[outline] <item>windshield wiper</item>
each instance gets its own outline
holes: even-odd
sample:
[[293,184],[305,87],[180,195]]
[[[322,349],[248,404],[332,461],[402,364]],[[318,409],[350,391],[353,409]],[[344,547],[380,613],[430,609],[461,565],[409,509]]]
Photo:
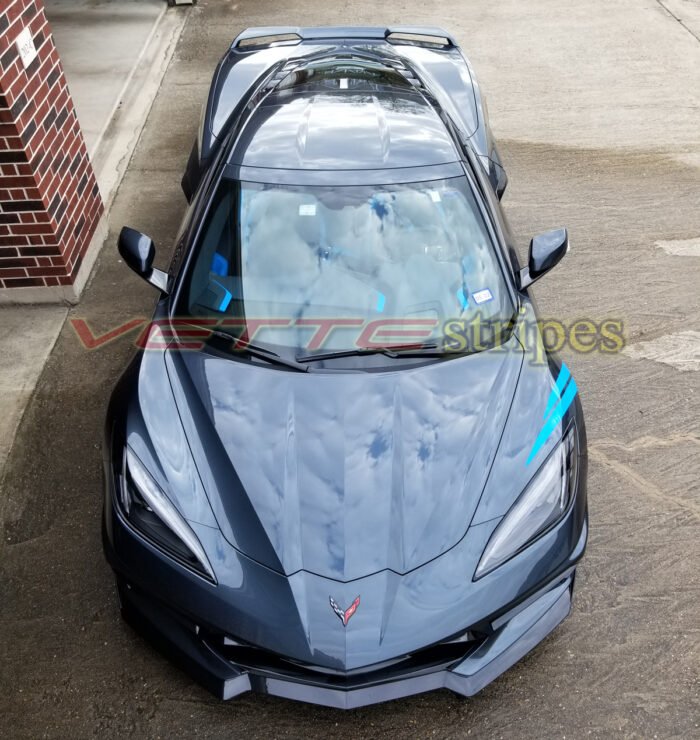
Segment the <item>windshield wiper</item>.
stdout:
[[245,352],[252,356],[270,363],[281,365],[300,372],[308,372],[310,368],[294,360],[288,359],[270,350],[248,343],[244,343],[239,339],[228,333],[217,330],[212,330],[207,327],[206,331],[211,331],[211,335],[235,345],[232,349],[235,352]]
[[394,359],[409,356],[441,356],[453,353],[443,351],[437,343],[419,345],[415,344],[403,345],[395,345],[384,347],[363,347],[324,353],[297,355],[295,359],[297,363],[301,363],[346,357],[381,354]]

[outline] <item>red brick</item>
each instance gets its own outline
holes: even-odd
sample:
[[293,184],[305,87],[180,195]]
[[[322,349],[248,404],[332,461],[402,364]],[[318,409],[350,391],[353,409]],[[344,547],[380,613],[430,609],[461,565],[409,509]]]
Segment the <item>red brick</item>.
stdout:
[[53,228],[48,224],[36,224],[30,225],[20,224],[13,226],[13,232],[18,235],[23,234],[28,236],[33,235],[38,235],[49,234],[53,232]]
[[22,268],[12,268],[4,269],[0,263],[0,279],[16,278],[23,277],[27,277],[27,272]]
[[37,260],[29,257],[22,258],[10,258],[6,259],[0,258],[0,270],[5,268],[34,267],[37,265]]
[[41,267],[31,268],[27,268],[26,272],[30,276],[51,276],[49,275],[57,276],[66,274],[66,266],[54,267]]
[[[7,288],[34,287],[44,287],[45,283],[43,279],[39,277],[26,277],[28,278],[16,279],[9,279],[3,280],[4,287]],[[69,281],[63,284],[70,285],[71,281]]]
[[58,261],[54,264],[61,264],[63,258],[59,256],[53,257],[56,255],[62,255],[62,250],[59,246],[53,245],[32,245],[30,246],[26,246],[20,247],[19,251],[20,255],[24,256],[43,255],[50,256],[53,262],[54,258]]
[[0,236],[0,248],[5,247],[20,247],[24,245],[28,244],[28,240],[26,236],[17,236],[14,235],[5,237]]
[[26,234],[25,237],[27,241],[26,243],[33,246],[44,246],[46,243],[42,234]]
[[26,187],[34,187],[35,182],[32,176],[18,176],[14,175],[4,177],[0,175],[0,185],[5,188]]

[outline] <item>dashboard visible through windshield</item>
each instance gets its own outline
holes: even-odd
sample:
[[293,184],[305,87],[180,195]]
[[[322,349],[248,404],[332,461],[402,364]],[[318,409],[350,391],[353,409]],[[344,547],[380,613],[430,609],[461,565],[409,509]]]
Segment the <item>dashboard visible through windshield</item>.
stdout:
[[509,323],[514,309],[494,246],[466,176],[435,181],[377,186],[296,186],[223,180],[207,217],[196,252],[184,280],[179,314],[194,318],[219,319],[221,328],[235,337],[245,335],[247,340],[285,354],[343,351],[360,347],[401,346],[422,343],[439,344],[444,341],[447,322],[478,317],[480,321]]

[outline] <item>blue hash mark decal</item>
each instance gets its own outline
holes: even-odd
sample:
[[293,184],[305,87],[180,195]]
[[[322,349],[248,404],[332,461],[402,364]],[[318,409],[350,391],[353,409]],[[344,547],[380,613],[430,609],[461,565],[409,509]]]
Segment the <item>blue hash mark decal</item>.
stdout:
[[561,397],[561,394],[570,377],[570,372],[568,368],[564,363],[562,367],[557,379],[555,386],[551,391],[545,411],[542,418],[545,420],[556,403]]
[[529,465],[544,445],[561,421],[573,402],[577,392],[577,386],[567,366],[563,363],[555,385],[550,394],[543,418],[545,422],[534,444],[525,465]]
[[468,307],[468,301],[463,287],[460,287],[456,294],[459,302],[463,310]]

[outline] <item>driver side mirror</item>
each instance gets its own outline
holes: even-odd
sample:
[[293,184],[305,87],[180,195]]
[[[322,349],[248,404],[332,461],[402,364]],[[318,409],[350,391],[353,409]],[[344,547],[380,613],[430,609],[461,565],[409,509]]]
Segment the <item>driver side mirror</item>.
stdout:
[[127,265],[142,278],[157,288],[163,293],[168,294],[168,276],[165,272],[153,267],[153,263],[155,255],[155,246],[153,240],[148,236],[138,231],[128,227],[123,227],[120,233],[118,241],[118,250]]
[[534,237],[530,243],[528,265],[520,270],[519,277],[519,286],[520,290],[526,289],[561,261],[564,255],[568,252],[569,246],[568,232],[564,227],[543,233]]

